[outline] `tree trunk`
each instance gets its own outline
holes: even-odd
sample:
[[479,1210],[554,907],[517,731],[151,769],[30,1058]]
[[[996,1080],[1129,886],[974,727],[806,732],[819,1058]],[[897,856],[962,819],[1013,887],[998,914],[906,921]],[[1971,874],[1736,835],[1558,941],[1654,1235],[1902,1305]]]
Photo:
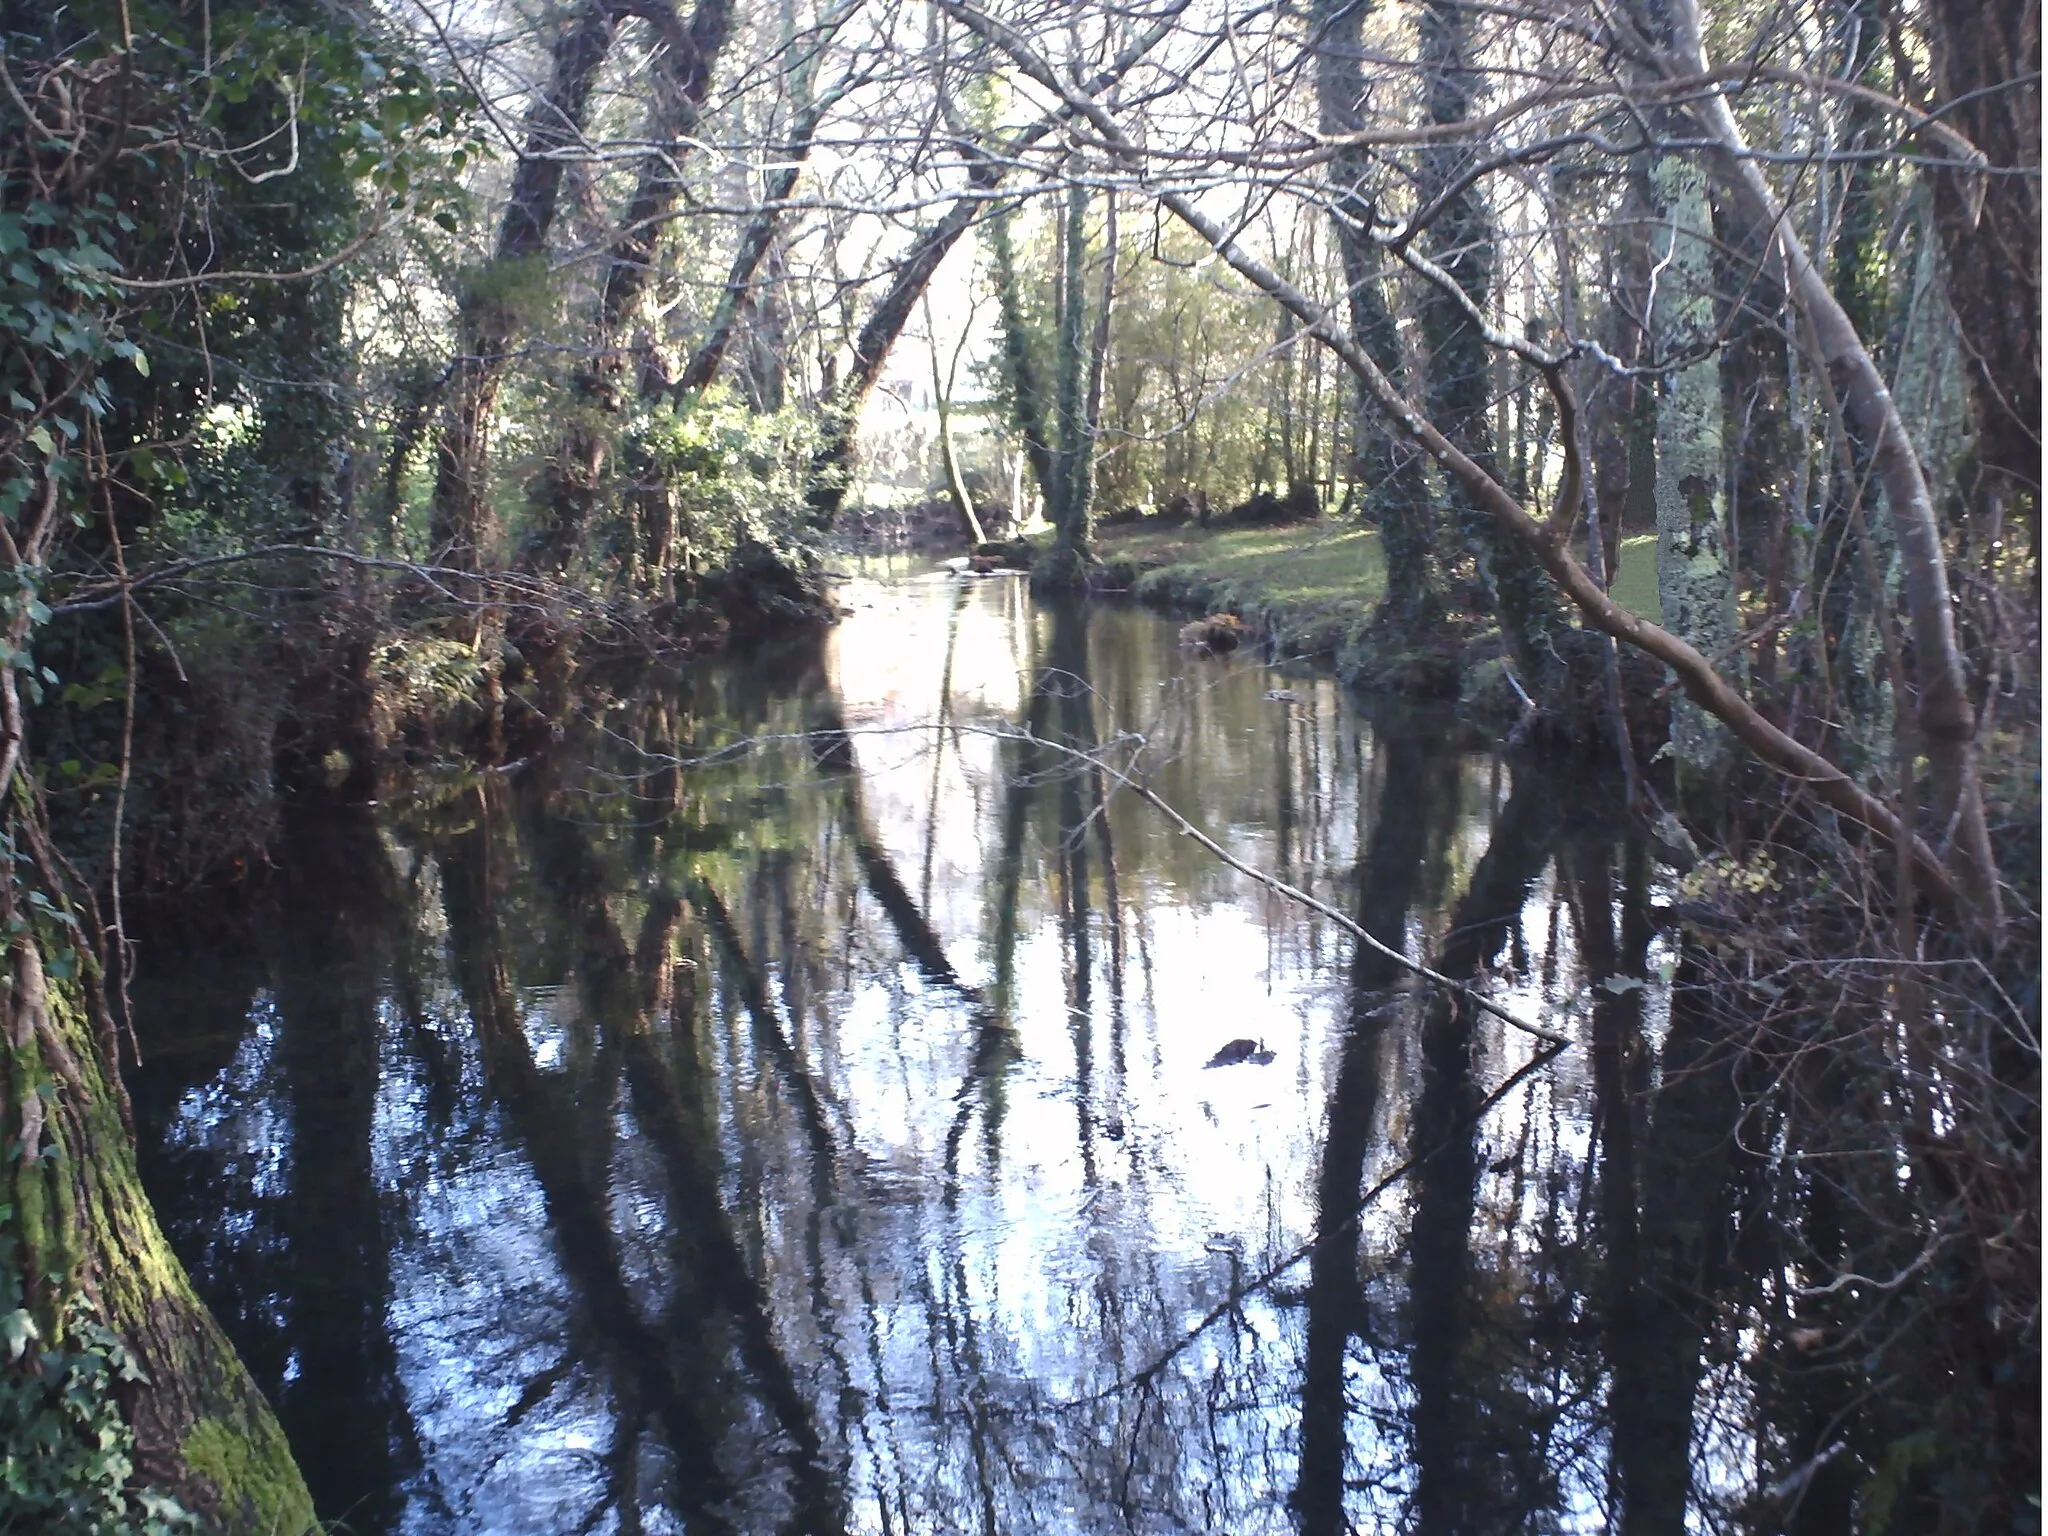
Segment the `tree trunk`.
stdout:
[[1083,428],[1086,371],[1087,300],[1085,283],[1087,190],[1077,179],[1067,188],[1060,301],[1057,307],[1057,346],[1055,376],[1055,485],[1047,489],[1055,527],[1050,576],[1062,586],[1079,582],[1092,556],[1086,482],[1092,471]]
[[656,33],[656,98],[649,135],[660,145],[643,156],[633,197],[607,258],[594,353],[576,377],[571,408],[577,414],[543,477],[543,503],[536,510],[541,530],[522,564],[548,575],[562,575],[582,545],[627,395],[622,379],[635,352],[653,353],[652,336],[629,339],[654,275],[660,240],[683,190],[681,166],[695,138],[715,65],[733,28],[734,0],[699,0],[687,29],[680,24],[672,6],[643,2],[632,7]]
[[1921,13],[1933,54],[1938,112],[1988,158],[1992,172],[1979,178],[1958,172],[1932,175],[1936,215],[1948,271],[1948,290],[1962,337],[1979,436],[1976,458],[1994,480],[1988,492],[2026,497],[2037,536],[2041,474],[2041,126],[2042,120],[2040,7],[2031,0],[1932,0]]
[[[1717,150],[1715,170],[1753,226],[1772,232],[1790,296],[1807,322],[1852,423],[1870,444],[1877,480],[1885,496],[1899,553],[1912,633],[1918,697],[1917,724],[1928,759],[1938,834],[1946,846],[1954,882],[1980,922],[1996,927],[2002,902],[1984,814],[1976,762],[1975,722],[1956,636],[1940,529],[1921,466],[1881,371],[1794,230],[1749,150],[1725,97],[1714,93],[1689,109]],[[1692,0],[1670,0],[1677,23],[1673,75],[1702,74],[1706,69]]]
[[1088,370],[1082,421],[1085,461],[1080,489],[1088,507],[1094,505],[1096,468],[1103,417],[1103,389],[1117,298],[1118,224],[1117,196],[1114,188],[1106,194],[1101,274],[1088,358]]
[[[1367,480],[1364,516],[1379,526],[1387,573],[1387,591],[1379,612],[1379,622],[1401,636],[1421,636],[1438,624],[1443,610],[1433,571],[1433,532],[1419,457],[1404,448],[1373,411],[1366,387],[1354,381],[1353,446],[1357,462],[1352,472]],[[1385,290],[1383,253],[1370,236],[1373,205],[1366,189],[1370,158],[1357,149],[1344,149],[1330,163],[1331,224],[1335,232],[1345,284],[1352,340],[1391,378],[1403,377],[1401,345]],[[1369,7],[1365,0],[1317,0],[1314,16],[1319,117],[1323,132],[1337,134],[1361,130],[1366,89],[1363,70],[1362,20]]]
[[928,298],[924,304],[925,324],[931,348],[931,367],[935,406],[938,418],[938,444],[949,495],[962,521],[971,549],[985,542],[985,534],[976,512],[958,460],[952,430],[951,394],[953,381],[940,366],[936,333]]
[[535,301],[530,289],[545,281],[543,257],[556,208],[567,152],[580,139],[590,94],[616,32],[616,11],[606,0],[587,0],[555,45],[550,85],[528,114],[526,144],[514,176],[494,259],[464,293],[457,314],[458,351],[438,449],[430,539],[439,561],[466,570],[480,570],[495,538],[495,520],[487,497],[489,422],[510,360],[510,349],[525,321],[521,312]]
[[1005,379],[1010,394],[1013,420],[1023,442],[1024,458],[1041,493],[1047,518],[1057,525],[1060,515],[1057,493],[1058,467],[1046,417],[1046,405],[1036,345],[1023,305],[1012,231],[1013,210],[1005,210],[989,222],[989,240],[992,262],[990,277],[998,308]]
[[[1901,822],[1896,810],[1862,788],[1841,768],[1767,719],[1719,674],[1713,663],[1681,638],[1620,608],[1570,553],[1564,541],[1569,525],[1540,523],[1481,466],[1450,441],[1321,307],[1244,249],[1225,228],[1182,192],[1160,189],[1158,201],[1211,246],[1240,275],[1295,313],[1309,333],[1336,354],[1367,390],[1379,410],[1497,520],[1593,625],[1672,667],[1690,696],[1775,769],[1802,782],[1834,810],[1887,839],[1912,857],[1932,896],[1952,911],[1959,893],[1945,865]],[[949,13],[988,37],[1041,86],[1063,96],[1072,110],[1084,116],[1100,141],[1128,164],[1142,166],[1144,157],[1102,105],[1070,86],[1028,47],[953,0],[938,0]]]
[[823,408],[824,434],[810,466],[808,499],[812,520],[820,529],[830,528],[843,502],[853,474],[859,416],[895,343],[939,265],[985,207],[984,195],[1000,184],[1001,168],[986,156],[977,156],[968,167],[969,192],[957,200],[937,222],[919,233],[896,270],[894,279],[856,338],[852,365]]
[[[117,1080],[108,1065],[111,1024],[97,1037],[77,981],[80,960],[63,928],[31,919],[13,879],[0,888],[0,919],[18,928],[9,947],[10,976],[0,1007],[0,1135],[26,1155],[8,1158],[0,1190],[0,1306],[33,1323],[45,1349],[73,1343],[76,1303],[116,1336],[143,1375],[116,1388],[135,1438],[137,1478],[145,1485],[163,1488],[231,1534],[299,1536],[316,1528],[310,1496],[274,1415],[172,1252],[140,1183]],[[56,976],[47,961],[62,958]]]
[[[1450,489],[1460,536],[1472,554],[1510,655],[1532,695],[1543,700],[1563,682],[1558,643],[1566,625],[1552,588],[1503,527],[1454,477]],[[1434,283],[1425,289],[1421,303],[1421,328],[1428,355],[1427,397],[1433,418],[1446,437],[1491,480],[1499,481],[1489,420],[1492,368],[1487,342],[1472,312]],[[1472,152],[1453,142],[1426,149],[1420,202],[1440,205],[1425,234],[1431,253],[1477,313],[1485,314],[1492,301],[1495,256],[1490,215],[1476,186],[1452,192]],[[1433,125],[1456,125],[1468,119],[1477,76],[1471,62],[1471,12],[1458,0],[1430,0],[1419,21],[1428,118]]]
[[[818,127],[830,105],[840,99],[836,92],[822,100],[805,101],[783,142],[775,150],[781,165],[765,187],[762,206],[744,229],[710,323],[673,387],[675,397],[681,402],[712,384],[751,296],[756,275],[781,226],[782,206],[795,190]],[[808,91],[807,73],[793,82],[792,90]]]
[[[1735,663],[1736,599],[1724,493],[1725,463],[1719,336],[1715,299],[1712,221],[1705,172],[1685,155],[1662,155],[1653,172],[1660,260],[1652,311],[1657,357],[1668,366],[1657,405],[1656,499],[1658,588],[1663,626],[1709,657]],[[1701,808],[1709,807],[1725,783],[1734,747],[1727,730],[1687,698],[1673,702],[1670,731],[1682,799]]]
[[[41,1350],[109,1352],[78,1329],[88,1324],[109,1330],[141,1375],[74,1383],[46,1420],[26,1427],[35,1436],[83,1434],[77,1415],[96,1412],[111,1394],[134,1438],[136,1483],[167,1490],[234,1536],[298,1536],[314,1528],[314,1511],[301,1473],[272,1411],[172,1252],[138,1178],[127,1097],[119,1076],[114,1026],[103,998],[86,986],[92,976],[77,918],[67,909],[40,799],[18,776],[28,758],[20,667],[3,668],[0,677],[0,836],[14,855],[0,882],[0,931],[6,931],[6,973],[0,987],[0,1275],[0,1374],[37,1369]],[[40,491],[0,524],[0,573],[25,592],[48,563],[59,528],[69,526],[60,455],[49,457]],[[18,602],[0,630],[8,655],[26,659],[40,604]],[[98,1428],[89,1451],[119,1452]]]
[[[956,241],[987,208],[990,195],[1000,186],[1006,167],[1069,115],[1072,108],[1058,107],[1009,137],[992,154],[976,149],[969,155],[968,190],[939,220],[916,237],[885,294],[862,329],[856,342],[853,366],[825,408],[825,434],[812,460],[808,498],[814,524],[829,529],[841,506],[852,474],[860,413],[893,346],[934,273]],[[1151,24],[1084,86],[1091,93],[1115,83],[1173,29],[1177,11]]]

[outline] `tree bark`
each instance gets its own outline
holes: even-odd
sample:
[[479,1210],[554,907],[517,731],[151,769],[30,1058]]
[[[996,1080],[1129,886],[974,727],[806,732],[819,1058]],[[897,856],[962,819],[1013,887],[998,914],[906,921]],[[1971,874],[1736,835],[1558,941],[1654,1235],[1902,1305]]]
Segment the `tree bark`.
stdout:
[[621,378],[635,352],[653,352],[653,338],[643,335],[628,346],[628,336],[654,275],[660,240],[683,190],[681,166],[696,135],[716,64],[736,19],[733,0],[699,0],[685,28],[670,5],[643,0],[622,9],[646,21],[658,39],[655,72],[657,89],[650,134],[659,144],[643,157],[633,196],[606,261],[594,354],[577,375],[573,392],[576,418],[563,437],[543,479],[540,534],[523,564],[549,575],[561,575],[581,546],[615,436],[613,426],[626,404]]
[[2037,530],[2041,477],[2041,126],[2042,120],[2040,7],[2031,0],[1932,0],[1921,13],[1932,48],[1938,112],[1988,158],[1991,174],[1980,177],[1954,172],[1932,176],[1936,215],[1946,261],[1949,295],[1959,324],[1979,434],[1977,458],[1999,485],[2030,498]]
[[1047,517],[1057,524],[1060,514],[1058,493],[1059,465],[1048,425],[1041,364],[1024,308],[1012,232],[1014,210],[1006,209],[989,223],[989,243],[992,260],[991,281],[997,303],[1002,348],[1001,361],[1011,398],[1012,418],[1023,444],[1023,456],[1040,491]]
[[520,289],[541,282],[540,260],[553,222],[568,150],[580,140],[591,91],[615,36],[617,12],[606,0],[587,0],[555,45],[550,85],[528,114],[526,143],[514,177],[493,260],[463,295],[457,317],[458,351],[438,448],[430,538],[438,562],[471,571],[480,570],[497,531],[487,495],[489,421],[510,360],[510,349],[523,324],[521,307],[532,299]]
[[[1658,588],[1663,625],[1709,657],[1732,658],[1737,625],[1732,551],[1728,547],[1720,341],[1715,300],[1712,221],[1705,172],[1681,153],[1662,155],[1652,173],[1657,206],[1659,259],[1652,310],[1658,358],[1668,366],[1657,405],[1656,507]],[[1671,712],[1671,739],[1683,798],[1697,807],[1718,797],[1731,764],[1733,744],[1725,728],[1688,699],[1679,699]]]
[[[1789,295],[1808,323],[1851,420],[1870,445],[1875,472],[1884,493],[1903,570],[1918,690],[1917,723],[1928,759],[1936,818],[1954,885],[1980,923],[1996,927],[2002,899],[1981,800],[1975,749],[1976,724],[1956,635],[1939,523],[1923,471],[1882,373],[1764,179],[1724,96],[1712,93],[1689,109],[1717,150],[1714,168],[1750,223],[1772,234]],[[1676,21],[1674,57],[1665,62],[1673,76],[1706,72],[1693,0],[1670,0]]]
[[[1443,611],[1433,569],[1433,530],[1418,457],[1402,448],[1371,411],[1368,392],[1354,382],[1353,447],[1357,462],[1351,472],[1367,479],[1365,516],[1379,526],[1387,573],[1387,591],[1380,608],[1380,621],[1399,635],[1415,637],[1435,627]],[[1369,159],[1361,150],[1347,147],[1330,161],[1330,215],[1344,277],[1352,338],[1391,379],[1403,375],[1400,340],[1386,295],[1383,252],[1370,235],[1375,209],[1368,188]],[[1363,128],[1366,87],[1363,66],[1362,20],[1370,7],[1366,0],[1319,0],[1313,13],[1319,118],[1323,133],[1355,133]]]
[[[137,1481],[168,1490],[233,1536],[297,1536],[315,1527],[311,1498],[278,1421],[172,1251],[138,1178],[127,1095],[119,1075],[114,1027],[104,999],[88,989],[90,974],[79,925],[65,905],[43,808],[18,775],[28,759],[20,667],[0,668],[0,832],[16,855],[0,880],[0,930],[8,934],[0,993],[0,1291],[0,1315],[16,1328],[30,1322],[44,1347],[70,1343],[76,1304],[115,1334],[143,1375],[130,1383],[109,1383],[135,1439]],[[0,523],[0,572],[31,593],[70,508],[61,493],[62,461],[51,456],[38,494]],[[0,630],[8,655],[27,657],[39,604],[16,602]],[[0,1349],[0,1372],[21,1367]]]
[[[925,324],[931,348],[931,368],[935,407],[938,419],[938,444],[949,494],[962,521],[971,549],[985,542],[985,533],[976,511],[958,459],[952,429],[951,397],[953,380],[940,364],[936,333],[928,298],[924,304]],[[958,349],[954,360],[957,367]]]
[[[1437,209],[1424,234],[1431,253],[1471,305],[1471,310],[1435,283],[1425,289],[1420,306],[1421,329],[1428,355],[1426,393],[1433,417],[1445,435],[1492,480],[1500,479],[1488,415],[1492,392],[1492,355],[1472,310],[1485,313],[1493,301],[1495,253],[1491,214],[1476,184],[1456,189],[1474,150],[1448,140],[1425,150],[1418,202]],[[1564,680],[1557,641],[1566,625],[1552,588],[1523,556],[1509,532],[1454,477],[1449,488],[1460,537],[1473,556],[1512,661],[1537,699],[1547,698]],[[1472,66],[1471,13],[1462,0],[1429,0],[1419,20],[1428,121],[1449,127],[1468,120],[1478,72]]]
[[[137,1473],[144,1484],[165,1489],[233,1536],[299,1536],[316,1528],[310,1496],[277,1419],[172,1252],[141,1186],[117,1081],[95,1032],[79,984],[53,979],[45,957],[66,945],[37,930],[12,879],[0,887],[0,920],[19,927],[8,948],[9,976],[0,1007],[0,1138],[24,1155],[8,1157],[0,1193],[15,1254],[0,1269],[0,1305],[25,1309],[48,1347],[69,1336],[67,1308],[81,1297],[129,1351],[144,1377],[124,1387],[124,1414],[135,1434]],[[65,968],[75,975],[79,957],[70,954]]]

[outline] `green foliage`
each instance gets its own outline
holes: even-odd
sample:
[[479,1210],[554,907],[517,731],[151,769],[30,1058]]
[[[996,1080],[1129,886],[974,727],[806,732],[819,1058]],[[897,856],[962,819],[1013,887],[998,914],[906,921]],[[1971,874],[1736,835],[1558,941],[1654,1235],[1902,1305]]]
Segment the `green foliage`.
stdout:
[[[56,8],[0,4],[0,37],[20,89],[0,108],[5,194],[0,200],[0,328],[14,343],[0,351],[0,377],[20,433],[0,431],[0,511],[16,512],[55,461],[80,507],[100,511],[105,496],[84,496],[75,465],[92,427],[122,516],[144,523],[168,496],[203,510],[225,540],[302,524],[321,508],[345,424],[332,380],[347,367],[338,329],[348,286],[338,277],[290,283],[179,286],[181,278],[211,270],[284,271],[313,264],[393,216],[451,222],[459,174],[477,151],[477,117],[461,88],[434,79],[399,41],[359,13],[342,25],[328,6],[306,3],[188,7],[149,3]],[[195,429],[223,401],[247,414],[249,428],[225,457]],[[137,291],[122,276],[167,284]]]
[[9,1233],[12,1209],[0,1205],[0,1302],[9,1309],[0,1314],[0,1533],[33,1532],[56,1536],[170,1536],[200,1531],[199,1522],[173,1498],[135,1485],[134,1436],[118,1409],[119,1384],[141,1382],[141,1372],[120,1341],[80,1295],[73,1298],[65,1315],[63,1338],[46,1342],[32,1314],[23,1306],[15,1240]]
[[808,535],[802,512],[809,468],[819,437],[815,418],[795,407],[773,414],[757,413],[722,387],[679,406],[666,398],[640,408],[629,423],[627,460],[636,473],[664,485],[675,501],[680,529],[695,563],[711,562],[746,546],[762,548],[789,565],[808,561]]
[[1185,231],[1173,230],[1148,241],[1144,256],[1125,255],[1103,388],[1104,444],[1115,449],[1101,460],[1098,501],[1108,511],[1133,503],[1163,503],[1178,491],[1203,489],[1220,510],[1253,491],[1273,428],[1267,400],[1281,375],[1280,363],[1265,357],[1273,339],[1271,307],[1247,291]]

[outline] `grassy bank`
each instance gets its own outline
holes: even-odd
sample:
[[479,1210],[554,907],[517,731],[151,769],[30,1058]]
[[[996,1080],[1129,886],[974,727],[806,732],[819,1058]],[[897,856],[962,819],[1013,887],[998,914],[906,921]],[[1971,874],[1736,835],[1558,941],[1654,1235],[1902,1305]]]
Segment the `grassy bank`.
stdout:
[[1386,590],[1385,566],[1377,531],[1340,525],[1204,530],[1194,526],[1153,531],[1140,526],[1105,530],[1101,543],[1104,560],[1131,568],[1133,593],[1143,600],[1194,613],[1232,612],[1258,628],[1290,655],[1335,654],[1365,625]]
[[[1193,614],[1233,612],[1263,633],[1285,655],[1327,657],[1345,671],[1386,589],[1386,569],[1377,531],[1349,525],[1326,523],[1278,527],[1204,529],[1191,525],[1161,530],[1141,524],[1101,529],[1100,548],[1104,561],[1129,570],[1133,593],[1142,600]],[[1636,614],[1657,617],[1654,534],[1625,539],[1612,592],[1618,603]]]

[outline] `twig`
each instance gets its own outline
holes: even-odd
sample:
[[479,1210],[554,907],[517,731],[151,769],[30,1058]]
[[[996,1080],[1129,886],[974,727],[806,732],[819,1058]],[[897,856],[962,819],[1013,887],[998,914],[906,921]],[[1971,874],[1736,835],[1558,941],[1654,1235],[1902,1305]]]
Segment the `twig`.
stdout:
[[[1116,782],[1157,809],[1182,832],[1227,865],[1285,898],[1331,920],[1373,951],[1420,978],[1445,989],[1510,1026],[1561,1050],[1576,1043],[1569,1038],[1520,1018],[1481,993],[1438,972],[1378,939],[1345,913],[1309,893],[1236,857],[1130,772],[1105,762],[1101,749],[1091,752],[1022,729],[956,724],[944,728],[1011,741],[1083,761],[1108,773]],[[819,733],[799,732],[749,736],[690,759],[644,754],[681,768],[731,760],[767,742],[807,740]],[[829,732],[834,737],[906,735],[941,729],[923,722],[899,726],[849,727]],[[1103,749],[1122,744],[1143,747],[1145,738],[1126,732],[1101,744]]]
[[1521,1019],[1477,991],[1437,972],[1378,939],[1352,918],[1314,896],[1235,857],[1149,788],[1118,774],[1123,785],[1159,810],[1184,833],[1225,863],[1282,896],[1327,917],[1378,954],[1422,978],[1453,993],[1496,1018],[1561,1050],[1575,1043],[1571,1039]]
[[1227,1297],[1186,1330],[1183,1337],[1134,1374],[1106,1388],[1062,1406],[1099,1401],[1131,1389],[1147,1386],[1211,1327],[1237,1310],[1246,1298],[1268,1288],[1327,1243],[1352,1232],[1361,1216],[1384,1194],[1473,1127],[1527,1077],[1548,1064],[1563,1049],[1561,1045],[1539,1054],[1505,1079],[1460,1122],[1443,1143],[1409,1157],[1375,1183],[1343,1217],[1251,1279],[1233,1287]]

